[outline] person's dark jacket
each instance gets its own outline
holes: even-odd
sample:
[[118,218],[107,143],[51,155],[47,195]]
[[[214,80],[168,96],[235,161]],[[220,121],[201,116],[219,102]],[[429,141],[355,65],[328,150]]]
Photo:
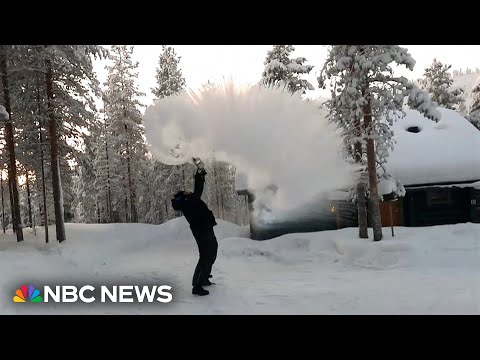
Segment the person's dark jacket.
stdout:
[[205,174],[198,172],[195,175],[194,193],[185,193],[181,192],[175,195],[174,199],[171,200],[172,206],[174,210],[181,211],[192,228],[195,229],[208,228],[217,225],[215,218],[212,212],[201,198],[203,191],[205,179]]

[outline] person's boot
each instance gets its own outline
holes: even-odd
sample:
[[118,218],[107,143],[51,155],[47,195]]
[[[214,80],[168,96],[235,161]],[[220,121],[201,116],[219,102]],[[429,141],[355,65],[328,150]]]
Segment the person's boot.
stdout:
[[208,286],[216,284],[210,281],[211,280],[206,279],[202,284],[202,286]]
[[200,286],[194,286],[192,290],[192,294],[202,296],[208,295],[209,293],[209,291],[204,289]]

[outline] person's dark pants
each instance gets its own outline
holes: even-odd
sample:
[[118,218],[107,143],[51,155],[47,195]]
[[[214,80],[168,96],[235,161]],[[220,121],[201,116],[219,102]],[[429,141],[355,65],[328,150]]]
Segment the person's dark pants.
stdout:
[[217,257],[218,243],[214,232],[213,227],[208,228],[192,229],[193,235],[197,243],[199,251],[199,259],[193,275],[192,286],[201,286],[207,282],[208,278],[211,273],[212,267]]

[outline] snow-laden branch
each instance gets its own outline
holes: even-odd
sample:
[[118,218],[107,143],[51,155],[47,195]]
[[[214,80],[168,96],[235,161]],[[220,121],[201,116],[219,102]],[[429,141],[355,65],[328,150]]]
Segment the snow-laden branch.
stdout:
[[0,105],[0,121],[5,122],[7,122],[10,118],[9,113],[8,113],[3,105]]

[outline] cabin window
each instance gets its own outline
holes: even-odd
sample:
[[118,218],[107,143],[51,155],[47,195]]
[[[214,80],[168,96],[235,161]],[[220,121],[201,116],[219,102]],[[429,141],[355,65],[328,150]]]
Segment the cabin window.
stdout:
[[451,203],[451,193],[449,189],[448,188],[444,188],[442,189],[430,189],[427,193],[427,199],[428,205],[429,207],[433,206],[442,205],[450,205]]

